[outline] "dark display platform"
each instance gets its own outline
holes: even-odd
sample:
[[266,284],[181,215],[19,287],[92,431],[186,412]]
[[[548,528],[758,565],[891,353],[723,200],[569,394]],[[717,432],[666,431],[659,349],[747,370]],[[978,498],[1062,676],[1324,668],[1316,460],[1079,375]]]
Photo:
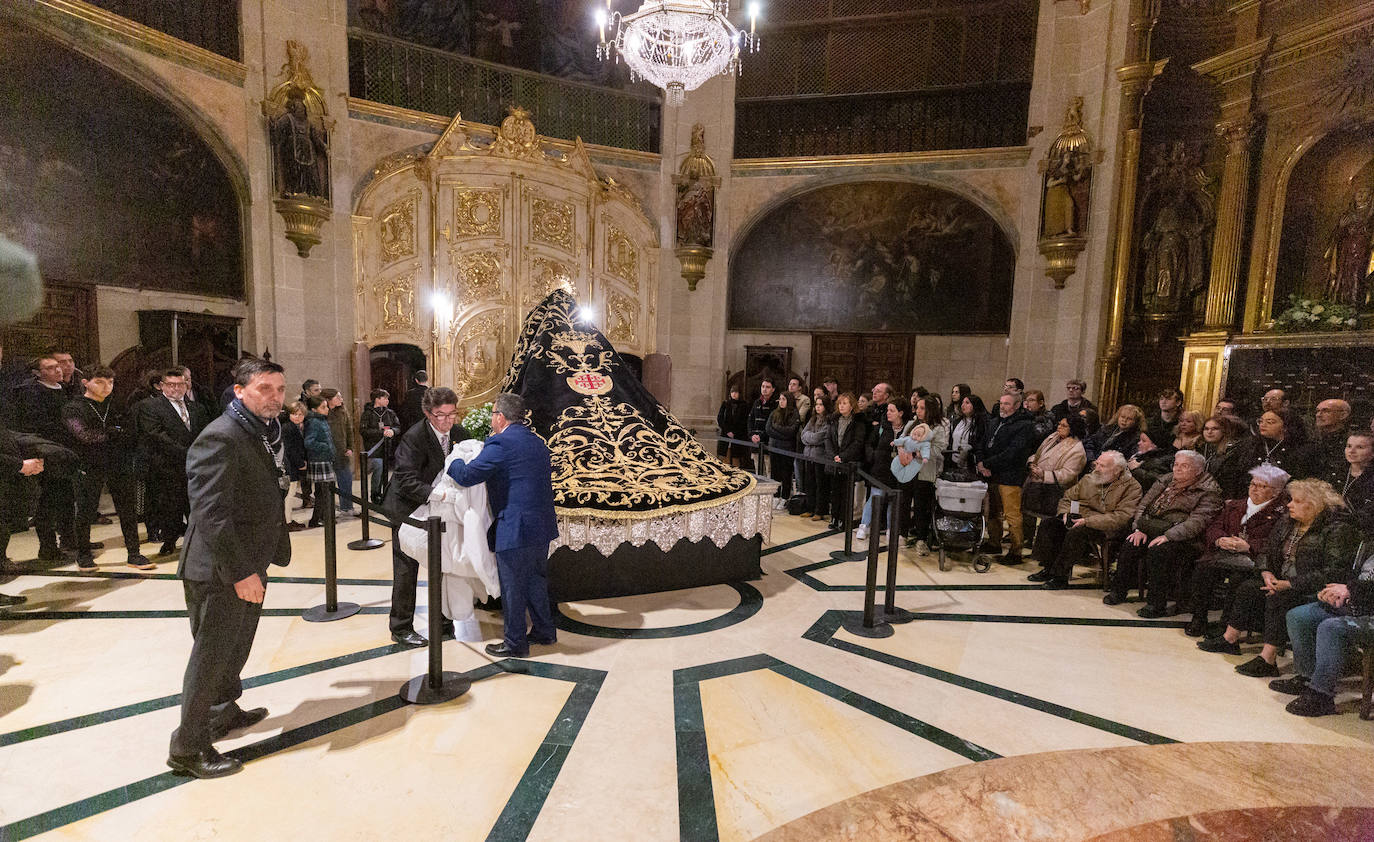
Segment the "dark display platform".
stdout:
[[562,602],[643,594],[751,580],[762,577],[760,561],[762,536],[757,534],[749,538],[736,535],[722,549],[707,537],[693,543],[683,538],[667,553],[654,542],[637,547],[625,542],[608,557],[589,544],[577,550],[561,547],[550,556],[550,593],[553,600]]

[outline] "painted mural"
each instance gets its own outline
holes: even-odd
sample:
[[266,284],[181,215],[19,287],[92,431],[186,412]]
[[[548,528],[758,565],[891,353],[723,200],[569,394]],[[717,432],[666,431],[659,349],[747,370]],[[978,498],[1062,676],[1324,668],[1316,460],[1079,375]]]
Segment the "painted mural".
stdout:
[[224,167],[201,138],[167,106],[125,78],[39,34],[0,23],[0,176],[0,231],[37,253],[44,277],[79,283],[179,291],[243,299],[244,295],[243,252],[239,203]]
[[794,197],[767,214],[747,231],[730,262],[730,329],[920,333],[1003,333],[1008,332],[1015,258],[1011,243],[989,214],[965,198],[934,187],[903,182],[875,181],[826,186]]

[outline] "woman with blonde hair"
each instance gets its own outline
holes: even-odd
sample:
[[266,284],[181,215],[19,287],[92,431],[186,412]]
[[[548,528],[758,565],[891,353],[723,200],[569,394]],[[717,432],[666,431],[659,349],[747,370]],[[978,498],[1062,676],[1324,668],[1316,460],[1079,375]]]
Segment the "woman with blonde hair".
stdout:
[[1172,444],[1174,450],[1196,450],[1201,441],[1204,418],[1200,412],[1195,410],[1185,410],[1180,414],[1176,428],[1176,434]]
[[1289,642],[1285,615],[1292,609],[1316,599],[1318,592],[1330,583],[1343,581],[1352,556],[1360,542],[1359,531],[1338,513],[1345,506],[1340,495],[1325,481],[1306,479],[1288,483],[1288,517],[1281,519],[1270,535],[1267,549],[1258,566],[1259,578],[1243,581],[1222,615],[1227,626],[1222,636],[1202,640],[1196,645],[1204,651],[1240,655],[1239,637],[1244,629],[1262,630],[1264,643],[1260,655],[1236,667],[1237,672],[1250,677],[1278,677],[1277,652]]
[[1145,428],[1145,416],[1138,406],[1126,404],[1118,408],[1113,423],[1108,423],[1084,441],[1086,461],[1094,462],[1098,456],[1107,451],[1118,451],[1128,460],[1134,455],[1138,447],[1140,434]]

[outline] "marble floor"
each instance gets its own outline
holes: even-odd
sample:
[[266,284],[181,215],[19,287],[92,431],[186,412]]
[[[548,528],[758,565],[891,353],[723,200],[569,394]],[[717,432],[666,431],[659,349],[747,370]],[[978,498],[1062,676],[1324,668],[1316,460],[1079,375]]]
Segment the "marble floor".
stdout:
[[[96,573],[36,562],[33,535],[16,535],[9,548],[21,574],[0,578],[0,591],[28,596],[28,604],[0,617],[0,839],[429,839],[642,840],[851,839],[1030,840],[1219,838],[1180,828],[1285,821],[1374,835],[1374,723],[1357,719],[1355,680],[1345,682],[1338,716],[1306,720],[1283,712],[1284,698],[1231,669],[1244,659],[1201,653],[1176,621],[1140,621],[1133,604],[1105,607],[1087,571],[1074,590],[1048,592],[1025,584],[1026,571],[999,566],[982,575],[960,561],[941,574],[933,557],[899,556],[896,602],[916,617],[881,639],[850,631],[863,602],[864,562],[832,559],[843,540],[807,520],[777,517],[759,581],[561,606],[559,642],[526,661],[489,659],[478,644],[445,643],[444,668],[474,679],[470,692],[446,705],[408,707],[396,696],[401,683],[425,671],[426,653],[392,645],[386,628],[391,550],[339,551],[340,598],[363,606],[358,616],[322,625],[303,621],[301,611],[323,601],[321,531],[293,533],[294,562],[273,579],[246,678],[245,706],[268,706],[268,719],[219,746],[248,761],[239,776],[202,783],[174,775],[163,765],[190,639],[173,558],[148,575],[126,569],[116,526],[96,528],[108,545]],[[339,524],[340,545],[359,536],[359,520]],[[489,639],[499,638],[499,616],[479,613]]]

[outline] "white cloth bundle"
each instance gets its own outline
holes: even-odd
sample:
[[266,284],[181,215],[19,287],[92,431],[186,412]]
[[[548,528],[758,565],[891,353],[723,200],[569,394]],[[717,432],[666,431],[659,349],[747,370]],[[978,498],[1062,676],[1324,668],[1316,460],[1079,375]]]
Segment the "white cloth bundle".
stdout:
[[[487,543],[487,532],[492,522],[485,484],[468,487],[457,485],[446,472],[453,459],[473,460],[480,452],[484,443],[469,439],[456,444],[433,485],[429,500],[410,516],[422,521],[432,515],[439,516],[445,525],[441,550],[443,577],[443,614],[455,622],[457,639],[472,642],[483,639],[473,611],[473,599],[500,595],[499,577],[495,556]],[[398,533],[401,550],[413,559],[422,560],[428,556],[428,540],[424,530],[403,523]]]

